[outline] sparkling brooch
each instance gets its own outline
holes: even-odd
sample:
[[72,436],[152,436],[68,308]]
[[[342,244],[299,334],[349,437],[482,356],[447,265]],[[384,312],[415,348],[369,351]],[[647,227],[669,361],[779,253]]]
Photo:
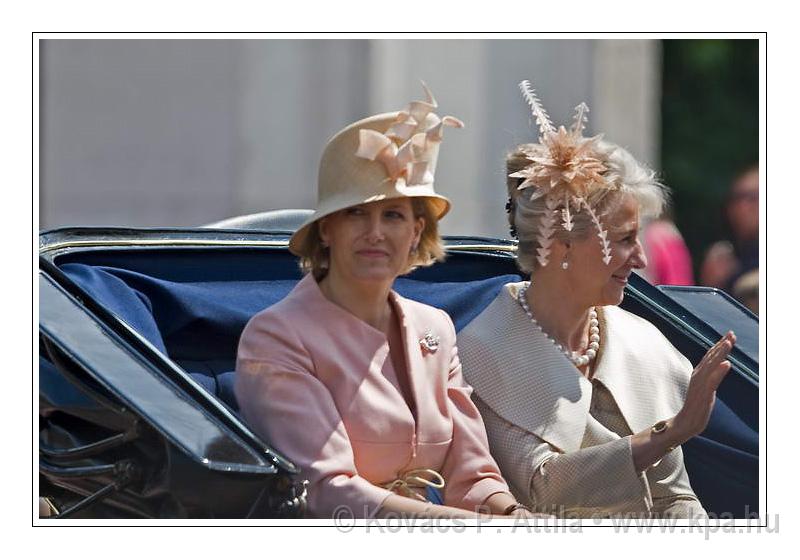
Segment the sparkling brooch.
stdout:
[[432,353],[438,349],[440,342],[440,338],[434,335],[432,331],[428,329],[423,337],[419,341],[420,345],[426,350]]

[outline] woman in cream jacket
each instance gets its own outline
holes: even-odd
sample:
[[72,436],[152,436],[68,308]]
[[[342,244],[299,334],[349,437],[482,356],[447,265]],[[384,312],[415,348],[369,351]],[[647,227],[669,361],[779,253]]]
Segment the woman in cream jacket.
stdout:
[[664,199],[663,188],[626,150],[598,138],[583,138],[586,105],[577,106],[573,126],[554,128],[527,81],[520,85],[540,128],[539,143],[521,145],[507,157],[510,224],[519,238],[518,265],[531,275],[531,281],[505,285],[493,303],[460,332],[458,340],[467,381],[475,387],[475,400],[486,424],[491,450],[517,498],[535,511],[573,517],[633,515],[638,516],[704,517],[706,513],[692,490],[679,445],[705,428],[713,406],[715,390],[731,366],[726,358],[736,338],[727,333],[694,368],[652,324],[618,307],[631,272],[647,265],[638,236],[641,214],[658,214]]

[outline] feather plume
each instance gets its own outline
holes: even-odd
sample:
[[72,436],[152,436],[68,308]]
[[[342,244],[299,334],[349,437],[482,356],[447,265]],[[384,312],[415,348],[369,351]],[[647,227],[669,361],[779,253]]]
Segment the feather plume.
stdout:
[[551,133],[541,139],[541,152],[527,156],[532,163],[522,170],[510,175],[512,177],[521,177],[526,179],[525,186],[546,187],[550,191],[554,189],[578,197],[586,197],[594,184],[602,184],[604,180],[603,175],[607,168],[596,156],[594,139],[585,139],[568,133],[564,127],[560,127],[557,132]]
[[611,252],[608,240],[607,239],[607,231],[603,228],[599,219],[588,203],[584,202],[584,206],[589,214],[592,221],[595,226],[602,250],[603,254],[603,259],[604,264],[609,265],[611,258]]
[[588,118],[589,108],[584,102],[576,106],[572,124],[569,131],[563,126],[555,128],[528,80],[524,80],[519,85],[524,98],[530,106],[540,132],[539,143],[526,147],[525,155],[530,163],[523,169],[508,176],[523,179],[517,191],[528,189],[530,201],[545,195],[546,209],[541,217],[538,241],[537,259],[543,267],[548,261],[554,230],[559,225],[569,232],[574,229],[574,215],[585,207],[594,225],[602,249],[603,261],[607,266],[611,260],[611,251],[606,230],[598,217],[588,203],[588,199],[594,190],[617,188],[605,178],[607,170],[599,143],[601,135],[586,139],[583,134]]
[[541,216],[540,221],[539,235],[537,237],[537,242],[539,246],[537,250],[537,260],[542,267],[547,266],[549,259],[550,247],[552,243],[555,228],[557,213],[557,207],[558,203],[555,197],[551,196],[547,196],[545,200],[546,210]]
[[572,231],[573,227],[573,223],[570,211],[570,198],[569,193],[565,193],[564,202],[564,207],[562,210],[562,225],[566,231]]
[[589,113],[589,108],[584,101],[574,108],[576,112],[575,114],[571,131],[574,136],[582,136],[582,133],[585,128],[585,124],[589,120],[585,113]]
[[519,85],[521,91],[525,99],[530,106],[534,117],[539,128],[541,136],[545,136],[546,133],[553,133],[555,129],[547,113],[536,95],[534,90],[528,80],[523,80]]

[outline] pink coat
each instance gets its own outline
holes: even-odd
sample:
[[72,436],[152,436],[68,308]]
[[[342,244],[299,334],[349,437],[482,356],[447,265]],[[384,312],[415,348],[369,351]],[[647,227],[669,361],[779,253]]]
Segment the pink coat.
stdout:
[[[315,517],[330,517],[338,506],[348,506],[357,518],[372,517],[391,492],[383,487],[413,468],[431,468],[442,474],[447,484],[443,492],[445,505],[473,509],[495,493],[509,490],[489,452],[483,421],[470,398],[472,390],[463,380],[453,324],[444,311],[406,299],[391,291],[390,298],[400,317],[416,420],[391,374],[389,346],[385,335],[325,298],[312,276],[307,275],[284,300],[254,316],[245,328],[239,345],[235,391],[242,413],[253,430],[302,469],[301,477],[308,480],[308,515]],[[420,341],[428,331],[440,340],[435,352],[424,348]]]

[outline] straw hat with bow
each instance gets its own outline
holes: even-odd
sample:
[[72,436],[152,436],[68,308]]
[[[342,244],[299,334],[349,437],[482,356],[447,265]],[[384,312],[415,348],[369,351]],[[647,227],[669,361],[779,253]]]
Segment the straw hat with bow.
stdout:
[[444,126],[460,128],[464,126],[460,120],[450,116],[441,118],[434,113],[437,104],[430,91],[423,83],[427,101],[412,101],[406,110],[372,116],[349,125],[331,138],[325,147],[320,163],[318,177],[318,197],[316,211],[291,237],[288,249],[297,256],[307,256],[309,249],[307,241],[310,231],[317,221],[340,210],[356,205],[400,197],[425,197],[430,202],[437,220],[442,218],[450,209],[450,200],[434,192],[434,175]]

